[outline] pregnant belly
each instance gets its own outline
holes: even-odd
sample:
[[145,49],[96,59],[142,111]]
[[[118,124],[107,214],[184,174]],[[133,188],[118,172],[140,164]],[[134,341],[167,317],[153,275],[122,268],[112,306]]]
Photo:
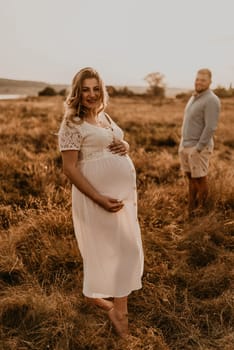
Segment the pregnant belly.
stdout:
[[136,175],[134,166],[131,160],[128,156],[124,156],[110,155],[110,157],[107,157],[96,160],[85,162],[81,165],[82,172],[89,182],[101,193],[105,195],[112,196],[122,200],[126,199],[135,187]]

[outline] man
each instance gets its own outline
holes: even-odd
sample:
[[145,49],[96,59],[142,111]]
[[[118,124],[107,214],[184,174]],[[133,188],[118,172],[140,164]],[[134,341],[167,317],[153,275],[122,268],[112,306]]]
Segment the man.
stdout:
[[213,139],[213,135],[217,127],[218,118],[220,113],[220,99],[209,89],[212,81],[212,72],[208,69],[200,69],[197,73],[195,81],[195,91],[189,100],[185,108],[181,139],[179,150],[179,154],[182,171],[187,175],[189,183],[189,215],[192,216],[198,211],[204,208],[208,193],[208,185],[207,176],[210,157],[213,151],[214,144]]

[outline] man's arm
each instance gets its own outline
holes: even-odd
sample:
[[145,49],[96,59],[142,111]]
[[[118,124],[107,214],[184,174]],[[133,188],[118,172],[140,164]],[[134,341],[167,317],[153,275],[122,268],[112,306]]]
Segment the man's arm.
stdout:
[[199,152],[208,144],[212,137],[217,127],[219,115],[220,113],[220,103],[218,99],[211,98],[213,99],[208,100],[206,106],[205,105],[204,118],[205,126],[202,133],[200,138],[196,146],[196,150]]

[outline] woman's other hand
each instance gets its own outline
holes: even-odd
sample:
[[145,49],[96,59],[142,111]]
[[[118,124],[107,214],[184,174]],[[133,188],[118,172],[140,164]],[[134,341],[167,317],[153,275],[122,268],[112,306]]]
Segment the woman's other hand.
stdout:
[[98,204],[106,210],[110,212],[117,212],[122,209],[124,205],[122,201],[120,200],[105,196],[101,196],[98,201]]
[[117,140],[115,139],[108,147],[110,151],[111,152],[115,154],[122,155],[120,156],[126,155],[129,149],[129,146],[127,142],[122,140]]

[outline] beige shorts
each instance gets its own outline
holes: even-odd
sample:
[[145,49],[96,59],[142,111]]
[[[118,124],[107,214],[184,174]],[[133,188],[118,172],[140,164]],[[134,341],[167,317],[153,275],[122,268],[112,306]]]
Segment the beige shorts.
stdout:
[[185,147],[187,148],[181,147],[179,150],[179,155],[181,166],[182,171],[185,173],[191,173],[191,177],[193,178],[197,178],[206,176],[208,172],[210,158],[213,152],[213,146],[206,146],[201,152],[197,152],[195,146],[193,147]]

